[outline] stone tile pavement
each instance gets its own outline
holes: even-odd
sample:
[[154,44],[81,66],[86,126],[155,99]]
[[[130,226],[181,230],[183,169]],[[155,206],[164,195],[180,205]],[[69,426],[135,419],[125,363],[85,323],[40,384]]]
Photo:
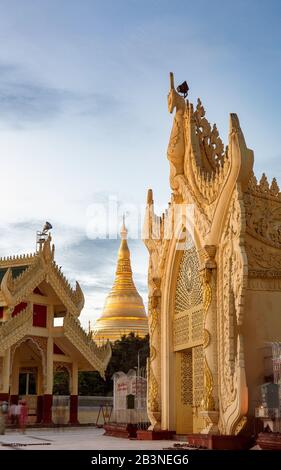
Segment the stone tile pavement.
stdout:
[[7,430],[5,435],[0,435],[0,451],[5,450],[38,450],[42,449],[47,450],[124,450],[153,450],[171,447],[175,444],[175,441],[141,441],[133,439],[132,440],[107,436],[103,436],[105,430],[92,427],[79,427],[75,428],[65,428],[55,429],[51,428],[39,429],[27,429],[24,434],[14,430]]

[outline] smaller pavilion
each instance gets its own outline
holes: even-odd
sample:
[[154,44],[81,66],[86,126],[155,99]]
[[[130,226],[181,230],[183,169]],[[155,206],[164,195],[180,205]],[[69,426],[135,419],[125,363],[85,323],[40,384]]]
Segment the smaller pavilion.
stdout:
[[[55,249],[51,242],[51,236],[47,235],[35,254],[0,259],[0,401],[5,400],[15,404],[20,397],[25,399],[36,415],[37,423],[50,424],[52,420],[53,382],[54,374],[59,371],[67,371],[69,375],[70,399],[69,422],[73,424],[78,423],[78,371],[98,371],[103,377],[111,355],[111,349],[108,343],[99,348],[81,326],[79,316],[84,305],[84,296],[79,284],[73,289],[54,260]],[[57,318],[62,318],[61,326],[55,326]]]

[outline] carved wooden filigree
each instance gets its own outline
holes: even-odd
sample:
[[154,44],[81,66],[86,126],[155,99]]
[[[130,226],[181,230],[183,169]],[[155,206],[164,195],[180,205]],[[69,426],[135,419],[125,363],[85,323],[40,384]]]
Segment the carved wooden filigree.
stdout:
[[154,424],[153,422],[155,419],[155,424],[157,423],[157,419],[156,419],[152,416],[156,413],[159,413],[160,409],[159,394],[159,387],[158,382],[155,377],[153,370],[149,366],[149,374],[148,378],[149,380],[148,401],[148,412],[151,418],[152,424]]
[[248,190],[247,192],[251,194],[256,196],[274,201],[278,201],[281,202],[281,195],[279,187],[276,178],[273,179],[270,185],[265,174],[263,173],[261,178],[258,183],[253,171],[252,173],[248,183]]
[[195,246],[193,246],[184,250],[181,261],[177,278],[177,283],[175,299],[175,313],[182,312],[202,303],[203,297],[202,285],[199,270],[199,261]]
[[[228,418],[227,411],[237,398],[237,393],[240,389],[238,369],[243,362],[243,353],[241,344],[242,338],[239,341],[238,326],[243,323],[244,301],[245,290],[247,285],[247,259],[245,249],[243,244],[245,229],[245,215],[241,192],[238,186],[234,193],[229,209],[221,244],[219,259],[219,297],[218,301],[219,315],[219,359],[220,381],[220,406],[222,411],[226,415],[221,414],[221,420],[225,419],[227,423],[225,428],[222,427],[226,424],[221,423],[222,429],[232,429],[236,421],[239,417],[239,405],[237,402],[236,415]],[[239,372],[243,373],[243,369]]]
[[[13,279],[11,268],[8,268],[1,282],[1,290],[7,302],[11,306],[16,305],[28,297],[41,282],[46,279],[50,283],[61,300],[67,308],[73,315],[78,316],[84,305],[84,295],[78,282],[74,290],[54,260],[54,245],[51,246],[51,240],[50,236],[44,244],[42,249],[34,255],[27,258],[28,264],[27,268],[17,277]],[[4,265],[8,265],[8,260],[4,261]],[[13,266],[13,260],[9,260]],[[15,260],[17,266],[18,260]],[[25,261],[24,256],[22,261]]]
[[12,346],[26,336],[29,332],[32,327],[33,317],[33,313],[32,309],[29,304],[26,308],[19,312],[17,316],[11,318],[7,321],[3,323],[0,329],[0,350],[4,351]]
[[190,339],[190,335],[189,326],[190,320],[188,315],[183,316],[183,317],[174,319],[173,329],[174,343],[174,347],[175,347],[189,343]]
[[3,386],[3,357],[0,357],[0,390],[2,390]]
[[183,405],[193,405],[193,391],[192,368],[192,351],[188,349],[188,351],[180,353],[181,369],[181,401]]
[[194,117],[196,125],[196,134],[198,138],[201,151],[204,155],[209,165],[213,169],[224,164],[225,154],[224,146],[221,140],[215,123],[212,128],[205,116],[205,110],[202,104],[200,99],[198,98],[196,109],[194,113]]
[[198,341],[202,342],[203,338],[203,311],[202,304],[199,309],[192,312],[191,317],[191,337],[193,342],[198,342]]
[[263,270],[270,275],[270,272],[279,271],[281,270],[281,255],[279,251],[274,250],[263,244],[259,243],[254,243],[247,239],[246,247],[249,265],[249,269],[254,270],[258,270],[262,271]]
[[[194,201],[201,209],[203,214],[205,211],[205,207],[212,204],[218,198],[223,186],[229,172],[230,166],[227,149],[225,150],[216,125],[211,126],[205,116],[205,111],[199,98],[195,112],[192,104],[182,98],[174,89],[172,79],[170,92],[168,99],[168,106],[171,113],[176,108],[172,130],[168,147],[167,155],[170,162],[170,184],[173,191],[177,194],[181,195],[185,200],[189,200],[191,195]],[[212,206],[212,211],[210,221],[215,208]]]
[[281,200],[278,198],[270,198],[265,195],[263,197],[247,193],[244,198],[246,213],[247,232],[256,239],[272,247],[281,248]]
[[103,377],[109,361],[111,357],[111,348],[109,342],[106,343],[102,346],[98,347],[92,339],[85,331],[82,327],[79,320],[69,313],[68,312],[64,319],[64,324],[63,322],[65,336],[73,343],[85,358],[100,374]]
[[197,409],[201,407],[204,391],[204,365],[203,346],[198,346],[193,348],[192,353],[193,351],[193,406]]
[[177,350],[181,344],[186,347],[192,347],[197,341],[203,341],[203,294],[201,277],[199,271],[199,258],[191,237],[188,237],[185,243],[185,248],[183,252],[177,276],[175,295],[175,311],[173,323],[174,346]]

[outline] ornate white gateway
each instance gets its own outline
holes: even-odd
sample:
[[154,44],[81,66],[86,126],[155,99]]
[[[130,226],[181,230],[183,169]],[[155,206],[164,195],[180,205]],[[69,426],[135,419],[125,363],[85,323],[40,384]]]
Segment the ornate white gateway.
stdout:
[[264,174],[258,184],[253,172],[254,153],[247,148],[237,115],[230,114],[229,145],[224,147],[215,124],[211,126],[205,116],[205,111],[199,99],[195,109],[174,87],[174,81],[172,73],[167,107],[171,113],[176,110],[167,153],[170,164],[170,181],[172,195],[167,212],[161,217],[155,216],[152,190],[148,192],[145,232],[145,243],[150,253],[149,272],[149,319],[151,350],[149,365],[149,384],[148,411],[152,430],[174,430],[178,433],[195,433],[236,434],[250,432],[255,408],[259,398],[259,387],[264,381],[264,364],[266,344],[281,341],[281,194],[275,179],[269,184]]

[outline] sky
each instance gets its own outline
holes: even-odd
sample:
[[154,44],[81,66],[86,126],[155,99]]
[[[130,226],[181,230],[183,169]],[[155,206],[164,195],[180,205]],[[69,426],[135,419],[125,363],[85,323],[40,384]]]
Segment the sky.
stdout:
[[[281,153],[279,138],[281,126],[281,96],[280,87],[281,65],[281,2],[277,0],[195,1],[135,0],[0,0],[0,158],[1,162],[0,237],[0,256],[35,251],[35,233],[49,220],[53,226],[52,234],[56,249],[56,260],[72,283],[76,278],[84,289],[86,304],[80,318],[84,326],[96,319],[102,311],[104,301],[113,281],[119,240],[115,238],[124,211],[133,240],[129,240],[135,282],[146,303],[147,253],[141,240],[136,238],[136,214],[142,214],[148,188],[153,188],[155,201],[161,211],[170,198],[169,169],[166,152],[172,121],[167,109],[170,70],[174,72],[176,85],[187,79],[190,88],[189,99],[195,103],[200,96],[210,123],[216,122],[223,141],[227,142],[229,112],[237,112],[248,146],[255,151],[255,171],[258,177],[264,170],[270,180],[274,175],[280,183]],[[111,239],[103,239],[107,230]]]

